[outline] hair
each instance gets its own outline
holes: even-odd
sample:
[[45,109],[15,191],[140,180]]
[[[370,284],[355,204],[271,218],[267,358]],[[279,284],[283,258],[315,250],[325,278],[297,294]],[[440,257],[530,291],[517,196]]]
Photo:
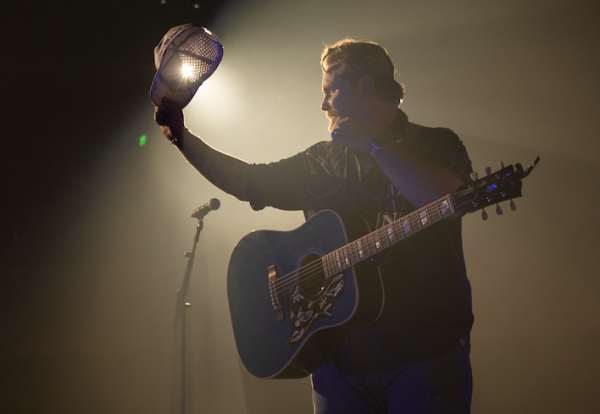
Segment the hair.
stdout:
[[325,45],[321,57],[321,65],[323,72],[327,72],[325,64],[339,62],[341,66],[340,76],[352,85],[367,74],[374,79],[374,92],[379,99],[388,102],[399,102],[404,98],[405,86],[394,79],[395,67],[385,48],[374,42],[368,41],[358,41],[351,38],[346,38],[330,46]]

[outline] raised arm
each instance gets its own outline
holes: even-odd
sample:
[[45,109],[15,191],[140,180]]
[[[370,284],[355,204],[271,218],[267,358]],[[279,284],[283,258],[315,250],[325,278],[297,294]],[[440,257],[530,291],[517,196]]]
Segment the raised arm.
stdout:
[[[404,197],[414,206],[418,208],[431,203],[440,198],[455,191],[463,182],[460,176],[447,166],[420,157],[412,153],[399,144],[390,144],[376,154],[375,160],[385,174]],[[367,153],[371,151],[374,132],[355,119],[351,118],[344,118],[337,121],[333,135],[333,142],[341,143],[355,150]]]
[[162,103],[169,111],[155,108],[155,120],[161,127],[162,132],[169,141],[175,144],[184,157],[197,171],[218,188],[242,201],[248,201],[246,193],[246,183],[248,175],[249,164],[244,161],[214,149],[185,128],[183,112],[175,101],[165,98]]
[[454,173],[450,168],[432,161],[421,158],[411,153],[399,144],[385,146],[376,156],[375,160],[381,169],[395,186],[413,206],[420,207],[429,204],[446,195],[454,192],[464,183],[458,174]]

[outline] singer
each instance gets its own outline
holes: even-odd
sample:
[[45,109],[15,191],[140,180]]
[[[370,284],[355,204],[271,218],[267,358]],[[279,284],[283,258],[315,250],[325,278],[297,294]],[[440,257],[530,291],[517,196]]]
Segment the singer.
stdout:
[[[172,142],[195,169],[218,188],[249,204],[256,211],[268,206],[288,210],[303,210],[307,218],[326,208],[341,213],[360,213],[375,229],[453,192],[470,178],[471,166],[465,147],[450,129],[426,127],[412,123],[400,108],[404,95],[404,86],[394,79],[395,68],[385,49],[373,42],[345,39],[323,49],[321,61],[323,100],[320,107],[329,120],[332,141],[316,143],[305,151],[281,161],[268,164],[251,164],[212,148],[185,128],[183,112],[175,102],[165,98],[162,105],[168,110],[156,109],[155,118],[167,139]],[[317,414],[344,413],[469,413],[471,400],[471,372],[469,360],[470,332],[473,321],[470,286],[466,274],[462,249],[461,222],[460,218],[438,222],[401,245],[392,246],[380,265],[385,293],[385,303],[380,317],[369,326],[353,330],[341,339],[312,375],[314,408]]]

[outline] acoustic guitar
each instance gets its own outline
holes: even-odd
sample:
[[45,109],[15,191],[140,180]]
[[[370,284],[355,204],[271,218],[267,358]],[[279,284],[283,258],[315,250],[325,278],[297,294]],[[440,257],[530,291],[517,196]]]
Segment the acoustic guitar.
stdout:
[[371,232],[364,220],[351,219],[327,209],[317,213],[297,229],[290,231],[255,231],[245,236],[234,248],[228,269],[227,288],[232,323],[236,344],[241,360],[251,374],[260,378],[302,378],[313,372],[341,338],[350,330],[368,325],[377,320],[383,308],[384,291],[378,268],[372,263],[379,253],[420,231],[442,220],[447,220],[521,196],[522,179],[528,176],[539,160],[539,156],[525,171],[520,164],[512,165],[464,185],[457,191]]

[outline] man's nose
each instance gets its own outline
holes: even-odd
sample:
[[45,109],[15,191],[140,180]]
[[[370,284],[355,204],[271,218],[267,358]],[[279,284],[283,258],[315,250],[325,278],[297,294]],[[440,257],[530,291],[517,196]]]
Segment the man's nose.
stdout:
[[327,111],[331,109],[326,99],[324,98],[322,103],[321,106],[321,110],[323,111]]

